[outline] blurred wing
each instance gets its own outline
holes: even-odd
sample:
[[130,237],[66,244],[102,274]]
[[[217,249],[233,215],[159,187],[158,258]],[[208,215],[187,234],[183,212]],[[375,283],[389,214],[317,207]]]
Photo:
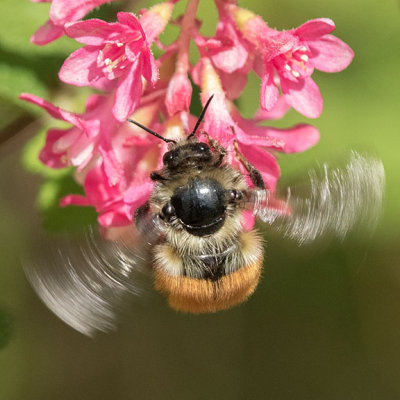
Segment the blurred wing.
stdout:
[[150,247],[156,239],[160,237],[161,232],[155,223],[151,224],[147,221],[148,236],[144,237],[139,235],[136,229],[132,227],[129,235],[122,240],[113,242],[105,240],[91,229],[82,237],[60,240],[55,243],[48,243],[41,256],[33,258],[41,261],[31,262],[24,262],[25,272],[32,286],[43,302],[63,321],[78,331],[86,335],[91,336],[97,331],[107,332],[115,328],[117,320],[123,309],[124,304],[129,294],[141,295],[140,278],[147,269],[147,258]]
[[385,174],[382,162],[375,158],[351,152],[350,159],[342,168],[331,168],[325,164],[319,169],[309,171],[308,185],[299,185],[299,189],[288,187],[284,196],[266,191],[257,190],[251,191],[246,208],[253,210],[254,215],[285,235],[297,241],[301,244],[309,242],[325,234],[333,234],[342,240],[355,225],[360,225],[372,230],[376,225],[382,210],[385,184]]

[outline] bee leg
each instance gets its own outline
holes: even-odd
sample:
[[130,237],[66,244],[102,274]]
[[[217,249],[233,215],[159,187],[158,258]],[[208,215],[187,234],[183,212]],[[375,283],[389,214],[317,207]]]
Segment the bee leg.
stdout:
[[241,154],[238,150],[236,143],[235,144],[236,154],[247,171],[252,182],[257,188],[264,190],[265,188],[265,184],[261,175],[259,171]]
[[150,209],[150,205],[148,201],[146,203],[141,206],[137,208],[134,214],[134,218],[135,224],[139,231],[143,230],[141,228],[146,217],[149,213]]
[[258,188],[264,190],[265,188],[265,184],[262,177],[260,173],[251,163],[246,160],[245,159],[246,163],[243,163],[245,167],[249,173],[250,178],[253,184]]
[[146,203],[136,209],[134,216],[134,220],[137,231],[145,238],[147,243],[153,245],[158,243],[163,240],[164,236],[163,232],[158,222],[159,218],[158,215],[153,213],[151,209],[149,201],[146,202]]
[[168,179],[159,172],[157,171],[152,171],[150,175],[150,179],[154,181],[167,181]]
[[208,133],[204,132],[203,133],[207,138],[208,145],[218,154],[218,156],[215,161],[214,166],[219,166],[222,162],[224,158],[227,153],[226,149],[219,144],[218,141],[210,137]]

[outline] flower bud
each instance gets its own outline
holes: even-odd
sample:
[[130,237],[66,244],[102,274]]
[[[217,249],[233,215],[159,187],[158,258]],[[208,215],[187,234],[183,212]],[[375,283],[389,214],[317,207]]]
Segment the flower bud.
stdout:
[[248,21],[257,17],[257,15],[250,11],[239,7],[235,7],[233,10],[233,15],[235,19],[237,26],[240,30],[244,30],[246,25]]
[[148,42],[150,43],[162,33],[165,27],[169,21],[171,17],[175,1],[170,1],[163,3],[157,4],[152,7],[141,16],[140,22],[146,34]]
[[201,87],[202,91],[207,97],[207,98],[213,94],[217,94],[223,92],[221,81],[218,75],[211,62],[208,58],[205,57],[200,60],[202,68],[201,71]]
[[181,111],[188,111],[190,105],[192,93],[192,86],[190,81],[187,76],[187,74],[179,71],[177,71],[170,80],[167,91],[165,103],[169,114],[171,116]]
[[266,30],[264,29],[268,29],[267,26],[261,17],[248,10],[238,7],[234,7],[232,11],[236,24],[237,28],[242,32],[243,36],[253,44],[257,46],[259,41],[260,34]]

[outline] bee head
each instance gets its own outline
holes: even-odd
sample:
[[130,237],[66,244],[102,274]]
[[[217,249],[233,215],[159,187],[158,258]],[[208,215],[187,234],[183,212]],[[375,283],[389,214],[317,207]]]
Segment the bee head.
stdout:
[[192,167],[196,167],[209,164],[213,159],[213,155],[209,146],[205,143],[196,141],[198,139],[191,139],[191,140],[179,142],[172,147],[163,157],[163,164],[168,170],[172,171],[183,168]]
[[[188,135],[187,140],[188,142],[193,141],[191,142],[196,141],[197,143],[196,134],[197,130],[204,117],[204,116],[209,105],[214,96],[215,95],[211,95],[203,109],[198,119],[192,132]],[[128,119],[128,123],[129,122],[139,127],[154,136],[160,139],[169,144],[176,144],[178,143],[174,140],[165,138],[147,127],[146,127],[138,122],[131,119]]]

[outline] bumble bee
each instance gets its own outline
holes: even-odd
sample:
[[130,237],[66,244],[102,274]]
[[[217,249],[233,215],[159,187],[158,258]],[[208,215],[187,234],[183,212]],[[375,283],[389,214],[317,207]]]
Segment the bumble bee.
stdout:
[[[140,229],[143,225],[142,220],[148,218],[158,220],[160,238],[155,241],[152,251],[155,287],[167,296],[170,307],[181,311],[198,313],[213,312],[230,307],[245,300],[256,288],[260,275],[263,257],[262,241],[257,231],[244,232],[241,226],[241,216],[249,189],[241,173],[224,163],[225,149],[209,137],[208,144],[199,142],[195,136],[196,128],[185,140],[177,142],[172,141],[169,150],[163,157],[163,169],[152,173],[151,177],[156,183],[154,190],[148,202],[135,211],[135,224]],[[252,182],[263,191],[264,183],[258,171],[247,162]]]
[[197,130],[211,101],[211,97],[205,106],[193,130],[186,139],[178,141],[167,139],[135,121],[128,120],[169,144],[169,150],[163,155],[163,169],[152,172],[150,177],[155,183],[154,191],[147,202],[135,211],[135,223],[130,238],[120,242],[108,242],[91,234],[86,237],[88,243],[70,247],[68,251],[64,245],[59,248],[50,268],[44,263],[25,263],[25,270],[31,283],[41,298],[60,318],[79,331],[89,335],[98,330],[106,331],[114,327],[118,308],[125,294],[138,291],[137,274],[146,264],[153,273],[155,288],[166,296],[170,306],[176,310],[192,313],[208,313],[230,308],[246,300],[255,291],[260,278],[263,261],[263,241],[256,229],[244,231],[241,218],[244,211],[249,210],[272,229],[277,230],[303,244],[329,232],[343,238],[353,225],[362,221],[372,224],[376,222],[382,204],[384,183],[384,170],[380,160],[353,152],[345,167],[329,169],[325,164],[318,172],[311,170],[306,195],[297,195],[288,187],[284,196],[266,190],[261,174],[246,159],[240,158],[252,183],[251,188],[242,173],[225,163],[226,150],[206,133],[207,143],[201,142],[196,137]]

